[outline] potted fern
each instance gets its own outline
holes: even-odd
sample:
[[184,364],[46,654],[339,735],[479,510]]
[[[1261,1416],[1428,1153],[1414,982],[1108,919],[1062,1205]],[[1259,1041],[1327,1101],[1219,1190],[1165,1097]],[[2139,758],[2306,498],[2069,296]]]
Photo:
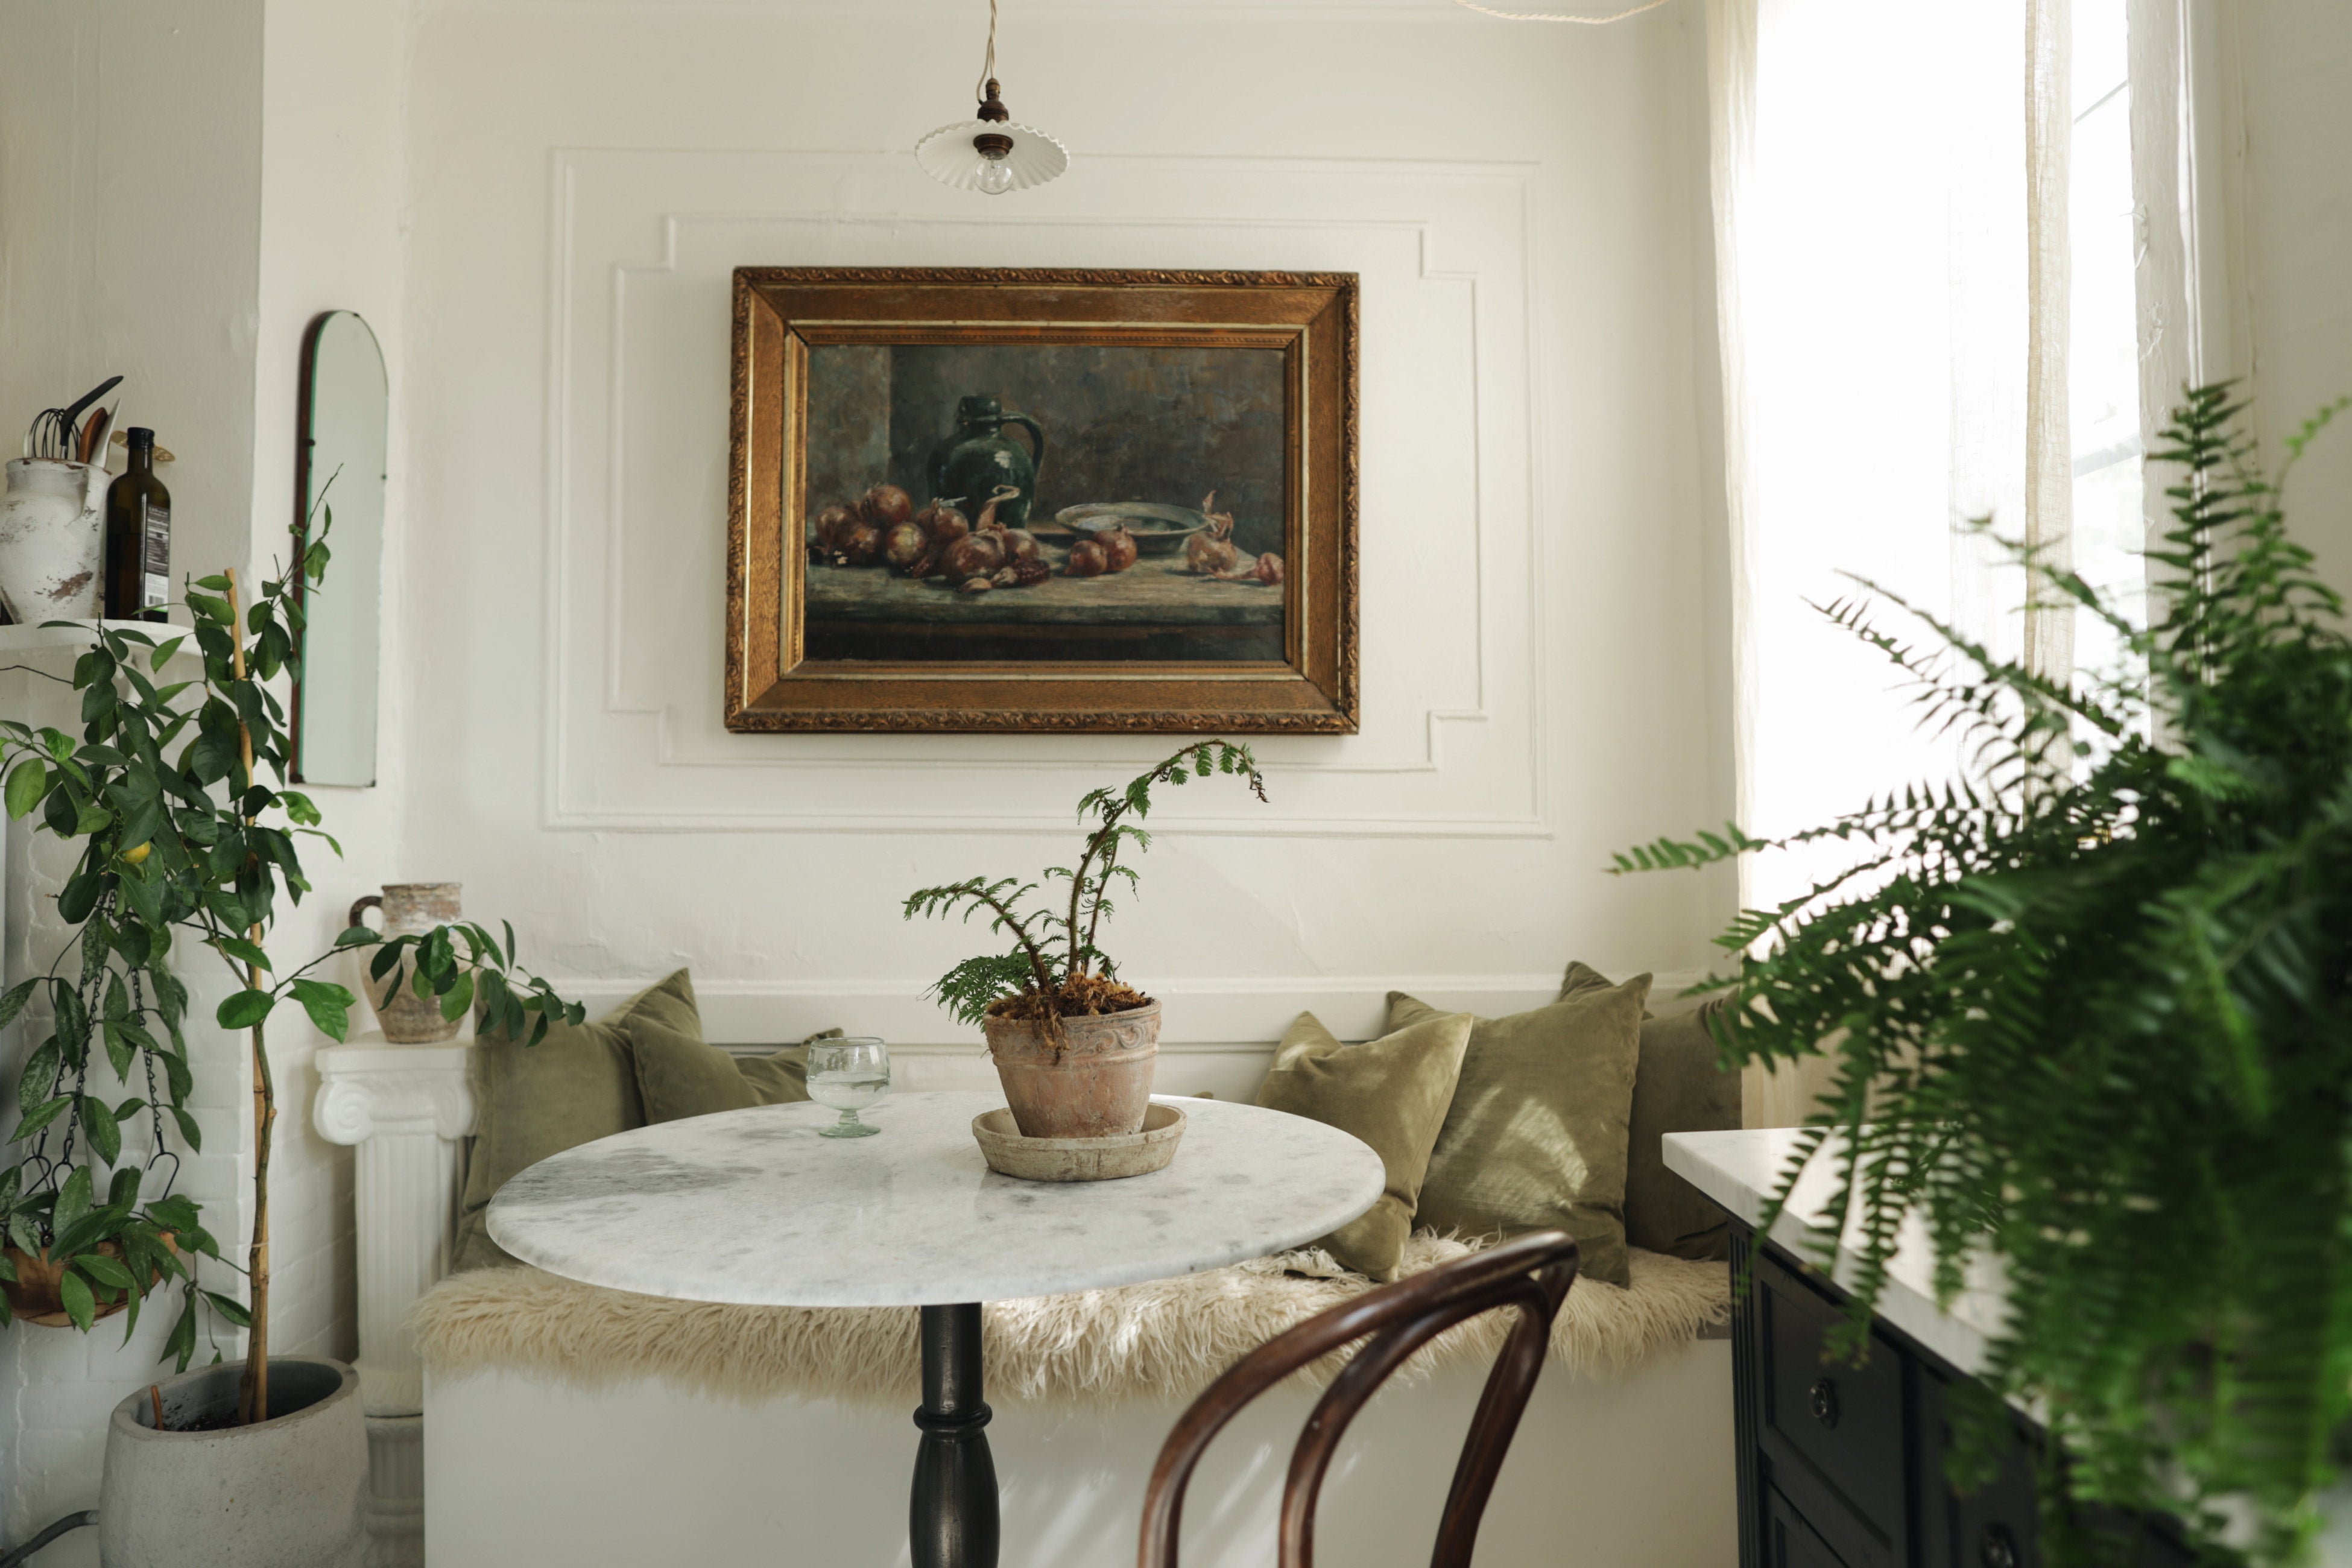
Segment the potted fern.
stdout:
[[[1149,1102],[1160,1017],[1160,1004],[1119,980],[1116,964],[1097,943],[1115,881],[1135,889],[1138,874],[1121,857],[1148,849],[1151,837],[1139,824],[1152,807],[1152,789],[1222,773],[1241,776],[1262,803],[1267,797],[1249,747],[1219,739],[1189,744],[1118,791],[1097,788],[1079,801],[1078,818],[1092,823],[1074,868],[1049,868],[1039,880],[978,878],[916,891],[905,900],[904,918],[987,915],[989,931],[1011,937],[1010,950],[965,959],[929,988],[958,1021],[982,1027],[1021,1134],[1034,1138],[1097,1138],[1139,1131]],[[1067,882],[1067,898],[1030,902],[1049,882]]]
[[[1826,612],[1916,681],[1930,721],[1968,733],[1978,765],[1969,782],[1918,785],[1780,844],[1838,837],[1859,847],[1857,868],[1775,909],[1748,911],[1718,942],[1742,957],[1715,1027],[1729,1058],[1773,1063],[1830,1051],[1835,1081],[1802,1136],[1805,1157],[1831,1160],[1860,1214],[1856,1322],[1866,1321],[1905,1219],[1916,1215],[1934,1240],[1940,1289],[1957,1291],[1965,1258],[1981,1249],[2005,1262],[2011,1308],[1986,1382],[2045,1411],[2044,1545],[2054,1561],[2092,1561],[2108,1545],[2087,1522],[2110,1507],[2180,1514],[2211,1562],[2286,1564],[2313,1536],[2352,1406],[2352,652],[2341,602],[2285,529],[2280,480],[2264,477],[2226,384],[2191,391],[2154,459],[2177,468],[2172,521],[2151,557],[2162,569],[2162,597],[2145,629],[2072,574],[2048,574],[2048,594],[2115,628],[2131,667],[2095,679],[2053,682],[1922,615],[1934,644],[1921,647],[1881,627],[1867,602],[1839,602]],[[1766,847],[1733,828],[1729,836],[1660,841],[1619,858],[1620,870],[1701,866]],[[1981,1476],[1990,1444],[1964,1445],[1961,1481]],[[2287,442],[2289,468],[2333,408]]]
[[[269,1174],[277,1105],[265,1031],[273,1011],[290,1002],[331,1038],[345,1037],[352,993],[316,973],[348,951],[374,947],[373,978],[409,984],[454,1016],[478,1003],[490,1021],[535,1043],[552,1018],[584,1015],[516,965],[514,940],[467,924],[388,940],[364,927],[344,931],[330,952],[282,971],[262,942],[282,910],[310,889],[299,839],[326,837],[314,803],[283,784],[290,764],[283,710],[270,683],[297,672],[304,618],[293,573],[271,580],[247,605],[234,571],[194,584],[184,596],[192,628],[59,622],[92,632],[71,678],[84,721],[81,738],[0,720],[7,812],[81,847],[57,900],[75,933],[48,969],[0,994],[0,1025],[43,999],[50,1026],[20,1072],[17,1158],[0,1175],[0,1220],[11,1246],[0,1267],[8,1299],[82,1331],[120,1311],[129,1332],[153,1295],[176,1289],[180,1306],[163,1352],[181,1373],[139,1390],[116,1408],[109,1430],[100,1551],[110,1565],[328,1562],[355,1537],[367,1455],[352,1369],[321,1358],[273,1356],[269,1341]],[[255,1091],[254,1225],[240,1266],[203,1226],[199,1205],[170,1189],[178,1163],[163,1120],[190,1152],[201,1148],[201,1129],[189,1111],[187,964],[221,963],[236,984],[215,1015],[219,1027],[249,1033]],[[210,1318],[247,1331],[243,1363],[188,1371]],[[328,512],[299,540],[297,571],[315,589],[330,563]],[[198,1284],[206,1264],[247,1274],[247,1300]],[[156,683],[191,637],[202,659],[194,679]],[[265,1528],[205,1500],[268,1496]],[[125,1159],[124,1125],[144,1121],[149,1148]],[[136,1093],[116,1100],[94,1075],[100,1064]],[[97,1168],[111,1167],[100,1201]]]

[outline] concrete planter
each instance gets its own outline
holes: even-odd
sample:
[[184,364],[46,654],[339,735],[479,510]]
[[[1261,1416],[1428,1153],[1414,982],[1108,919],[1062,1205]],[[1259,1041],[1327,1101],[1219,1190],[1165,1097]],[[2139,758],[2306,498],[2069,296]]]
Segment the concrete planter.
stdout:
[[1064,1018],[1064,1038],[1057,1046],[1034,1023],[990,1016],[983,1026],[992,1058],[1022,1136],[1033,1139],[1100,1138],[1138,1133],[1149,1107],[1161,1014],[1159,1002],[1117,1014]]
[[[368,1479],[368,1451],[356,1371],[324,1358],[289,1355],[269,1360],[271,1408],[286,1412],[257,1426],[202,1431],[154,1430],[152,1397],[144,1387],[115,1406],[110,1422],[100,1512],[100,1556],[107,1568],[359,1568],[365,1548],[362,1507]],[[179,1375],[161,1384],[167,1429],[235,1414],[241,1363]]]

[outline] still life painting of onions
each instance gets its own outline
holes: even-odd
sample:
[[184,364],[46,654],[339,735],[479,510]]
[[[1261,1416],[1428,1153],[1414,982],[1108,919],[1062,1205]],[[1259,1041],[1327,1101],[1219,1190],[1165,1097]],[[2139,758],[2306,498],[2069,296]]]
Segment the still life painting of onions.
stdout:
[[1134,348],[1105,344],[846,345],[811,351],[809,442],[803,510],[808,657],[813,660],[1151,661],[1246,663],[1283,658],[1287,490],[1281,442],[1285,393],[1280,355],[1261,350]]

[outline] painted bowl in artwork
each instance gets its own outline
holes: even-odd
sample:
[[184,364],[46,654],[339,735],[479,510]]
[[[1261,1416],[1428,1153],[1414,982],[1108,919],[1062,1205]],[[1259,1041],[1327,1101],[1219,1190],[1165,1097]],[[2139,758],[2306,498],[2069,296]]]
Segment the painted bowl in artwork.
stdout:
[[1181,549],[1185,541],[1207,527],[1206,518],[1199,510],[1139,501],[1089,503],[1065,508],[1055,514],[1055,521],[1080,538],[1114,526],[1124,526],[1136,541],[1140,554],[1170,554]]

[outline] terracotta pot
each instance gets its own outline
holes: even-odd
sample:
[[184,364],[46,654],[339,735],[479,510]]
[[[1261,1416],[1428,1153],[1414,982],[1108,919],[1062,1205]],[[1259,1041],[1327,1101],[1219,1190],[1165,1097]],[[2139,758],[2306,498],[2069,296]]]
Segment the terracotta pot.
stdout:
[[[389,1005],[383,1005],[384,993],[393,977],[375,979],[368,967],[375,949],[361,950],[362,986],[387,1042],[401,1044],[437,1043],[454,1038],[463,1019],[444,1019],[437,999],[417,997],[409,984],[415,969],[412,957],[404,953],[396,971],[399,987]],[[462,919],[459,882],[385,884],[381,894],[361,898],[350,908],[349,925],[360,925],[366,908],[379,908],[385,936],[415,935]]]
[[[63,1305],[60,1284],[68,1264],[51,1262],[45,1253],[38,1258],[9,1246],[5,1254],[16,1268],[16,1281],[1,1286],[15,1319],[40,1326],[68,1327],[73,1322]],[[111,1302],[98,1303],[95,1317],[103,1320],[125,1310],[130,1303],[127,1296]],[[108,1239],[98,1244],[99,1255],[119,1259],[123,1254],[119,1243]],[[166,1247],[177,1251],[172,1233],[162,1233]],[[158,1271],[149,1281],[151,1287],[162,1277]]]
[[1150,1103],[1161,1010],[1155,1001],[1143,1007],[1119,1013],[1063,1019],[1064,1040],[1049,1041],[1039,1025],[1024,1020],[988,1017],[983,1026],[994,1064],[1022,1136],[1032,1138],[1085,1138],[1119,1136],[1139,1132]]

